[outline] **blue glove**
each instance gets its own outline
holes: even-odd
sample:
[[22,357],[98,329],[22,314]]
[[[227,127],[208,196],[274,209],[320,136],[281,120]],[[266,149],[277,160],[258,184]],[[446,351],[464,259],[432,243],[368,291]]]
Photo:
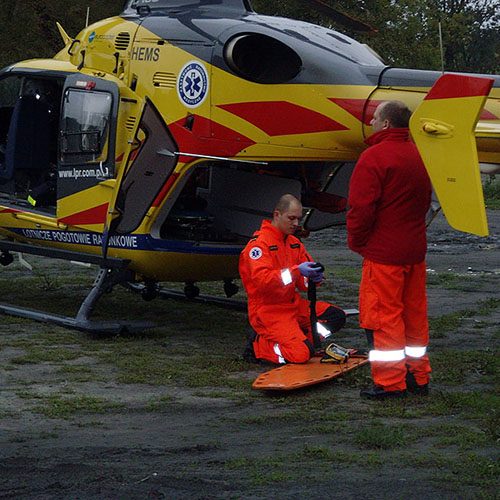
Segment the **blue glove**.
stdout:
[[309,281],[310,281],[313,283],[317,284],[321,283],[324,279],[324,276],[322,272],[321,271],[316,274],[309,277]]
[[298,266],[299,272],[304,276],[312,280],[313,281],[319,277],[321,282],[323,269],[321,265],[314,262],[307,261],[302,263]]

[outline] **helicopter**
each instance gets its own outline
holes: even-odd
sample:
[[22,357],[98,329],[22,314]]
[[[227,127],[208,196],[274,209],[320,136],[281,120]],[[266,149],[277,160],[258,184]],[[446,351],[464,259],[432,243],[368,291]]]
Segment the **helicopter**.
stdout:
[[[160,282],[182,282],[187,298],[199,297],[198,281],[221,281],[228,299],[235,293],[239,253],[263,220],[272,216],[275,201],[284,193],[294,194],[307,210],[302,224],[306,232],[344,224],[349,181],[355,162],[366,146],[363,141],[371,132],[370,121],[378,104],[389,99],[403,100],[413,111],[411,129],[447,219],[454,228],[482,235],[488,232],[479,172],[500,173],[500,76],[455,74],[389,67],[367,46],[335,30],[292,19],[256,14],[248,0],[127,0],[121,14],[85,27],[74,39],[58,24],[64,47],[51,59],[34,59],[13,64],[0,71],[0,235],[0,264],[9,265],[14,251],[99,265],[96,281],[74,318],[0,304],[0,312],[89,331],[135,331],[152,325],[132,322],[96,322],[89,318],[100,296],[119,284],[140,292],[147,301],[163,293]],[[352,29],[369,30],[364,24],[340,14],[318,0],[306,0],[324,11],[328,10]]]

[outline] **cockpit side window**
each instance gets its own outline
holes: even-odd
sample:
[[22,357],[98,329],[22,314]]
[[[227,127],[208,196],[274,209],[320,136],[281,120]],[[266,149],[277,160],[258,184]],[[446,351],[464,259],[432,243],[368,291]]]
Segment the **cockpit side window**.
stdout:
[[106,161],[108,154],[109,124],[112,105],[112,95],[107,92],[86,91],[74,89],[69,89],[65,92],[62,119],[62,126],[60,151],[62,164],[82,164],[97,163]]

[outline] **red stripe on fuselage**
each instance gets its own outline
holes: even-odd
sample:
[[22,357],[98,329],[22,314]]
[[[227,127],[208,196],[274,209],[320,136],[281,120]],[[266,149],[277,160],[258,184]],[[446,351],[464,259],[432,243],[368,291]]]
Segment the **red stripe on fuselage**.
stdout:
[[59,220],[59,222],[70,225],[85,225],[100,224],[104,223],[106,216],[108,205],[107,203],[94,207],[84,211],[70,215]]
[[489,78],[473,77],[451,74],[444,74],[439,79],[426,96],[424,100],[427,100],[473,97],[484,96],[488,95],[495,80]]
[[[198,115],[192,115],[194,118],[192,130],[186,129],[186,119],[184,118],[170,124],[169,127],[179,147],[180,152],[211,156],[231,157],[235,156],[242,150],[255,144],[255,142],[247,137],[225,126]],[[188,161],[191,157],[185,156],[180,158],[184,162]]]
[[372,119],[375,111],[379,104],[385,101],[380,100],[372,100],[367,103],[366,99],[351,99],[327,98],[332,102],[336,104],[366,125],[370,125]]
[[348,130],[348,128],[325,115],[304,107],[284,101],[266,101],[262,102],[250,102],[238,103],[216,106],[222,109],[241,118],[262,130],[269,136],[279,136],[312,133],[344,130]]

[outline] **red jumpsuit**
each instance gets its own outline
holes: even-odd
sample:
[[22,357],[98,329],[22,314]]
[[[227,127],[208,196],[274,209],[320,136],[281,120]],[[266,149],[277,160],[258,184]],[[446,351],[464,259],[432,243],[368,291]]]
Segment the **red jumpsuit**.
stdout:
[[[307,291],[307,280],[299,272],[298,265],[307,261],[312,261],[299,239],[292,235],[285,235],[268,220],[264,220],[260,228],[241,253],[239,267],[240,275],[248,297],[248,310],[250,324],[257,334],[253,346],[256,358],[265,359],[274,363],[303,363],[309,360],[313,352],[310,322],[309,302],[300,296],[297,290]],[[318,321],[328,319],[328,325],[334,330],[340,329],[345,322],[345,314],[343,310],[327,303],[317,301],[316,306]]]
[[425,217],[431,201],[431,184],[417,149],[409,137],[408,128],[389,128],[377,132],[365,140],[371,147],[362,153],[356,165],[350,182],[347,221],[349,247],[364,257],[362,279],[360,289],[360,326],[373,333],[373,347],[369,355],[374,383],[388,391],[406,389],[407,366],[419,386],[428,383],[431,369],[426,353],[429,333],[427,315],[425,252],[427,247]]

